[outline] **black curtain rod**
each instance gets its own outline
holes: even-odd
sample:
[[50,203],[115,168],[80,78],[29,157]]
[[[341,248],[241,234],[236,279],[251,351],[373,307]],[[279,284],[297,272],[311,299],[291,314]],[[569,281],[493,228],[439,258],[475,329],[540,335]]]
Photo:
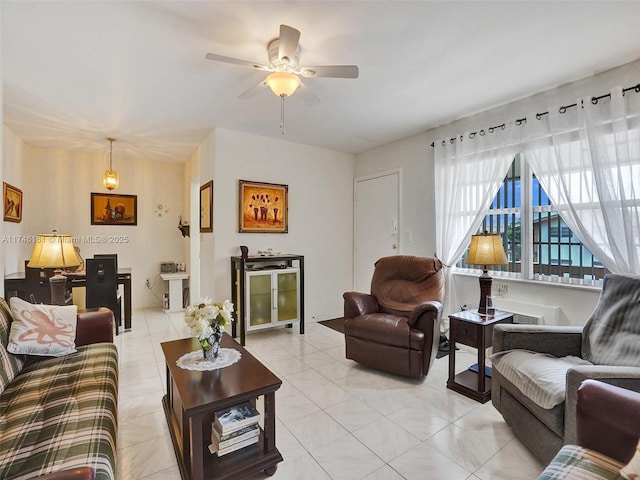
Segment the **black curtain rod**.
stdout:
[[[610,93],[599,96],[595,96],[591,98],[591,103],[595,105],[601,100],[612,97]],[[640,93],[640,83],[633,86],[623,89],[623,95],[627,92],[632,90],[636,93]],[[570,108],[577,107],[577,103],[559,107],[559,113],[564,114]],[[503,123],[503,124],[487,128],[487,132],[491,133],[498,129],[504,130],[507,124]],[[477,132],[473,132],[469,133],[469,138],[473,138],[477,135],[484,136],[486,131],[483,129]],[[527,117],[514,120],[515,125],[519,126],[527,122]],[[547,111],[536,114],[536,119],[539,120],[545,115],[550,113]],[[458,139],[457,137],[453,137],[448,140],[451,144]],[[435,142],[433,142],[429,145],[434,148]],[[460,141],[463,141],[463,135],[460,135]],[[442,142],[443,146],[447,140],[443,140]]]

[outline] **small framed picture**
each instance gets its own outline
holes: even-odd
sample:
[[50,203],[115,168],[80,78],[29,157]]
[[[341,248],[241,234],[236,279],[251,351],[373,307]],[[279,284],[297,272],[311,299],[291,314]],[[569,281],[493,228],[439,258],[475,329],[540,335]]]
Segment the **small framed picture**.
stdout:
[[209,233],[213,232],[212,221],[213,186],[213,181],[209,181],[200,187],[200,233]]
[[239,233],[288,233],[288,185],[277,184],[239,180]]
[[21,190],[3,181],[4,216],[4,221],[20,223],[22,218],[22,199],[23,195]]
[[132,195],[108,194],[99,193],[91,193],[91,225],[137,225],[137,195]]

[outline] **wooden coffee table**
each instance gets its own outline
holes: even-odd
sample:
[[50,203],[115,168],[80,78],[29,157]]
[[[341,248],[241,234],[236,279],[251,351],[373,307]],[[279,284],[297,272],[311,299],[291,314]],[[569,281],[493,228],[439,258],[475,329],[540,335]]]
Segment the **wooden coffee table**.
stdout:
[[[162,343],[167,372],[167,392],[162,401],[182,480],[227,479],[240,479],[261,471],[272,476],[283,458],[275,445],[275,392],[283,382],[241,346],[225,333],[220,344],[224,348],[233,348],[241,352],[242,356],[239,362],[224,368],[205,372],[181,369],[175,362],[184,354],[201,348],[195,337]],[[221,457],[209,452],[208,446],[211,442],[211,431],[215,411],[248,401],[255,402],[258,396],[264,396],[264,417],[259,442]]]

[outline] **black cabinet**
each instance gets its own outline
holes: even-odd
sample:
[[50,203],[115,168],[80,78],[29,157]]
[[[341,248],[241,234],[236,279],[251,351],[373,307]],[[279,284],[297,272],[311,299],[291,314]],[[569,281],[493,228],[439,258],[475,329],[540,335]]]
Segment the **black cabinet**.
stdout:
[[[235,307],[234,317],[236,321],[232,324],[232,336],[237,339],[239,328],[240,344],[245,346],[246,331],[283,324],[291,328],[295,322],[299,324],[300,334],[304,334],[304,256],[291,254],[285,255],[251,256],[246,257],[238,256],[231,256],[231,283],[232,301]],[[256,282],[251,293],[251,281]],[[252,312],[252,309],[265,310]],[[298,315],[291,315],[293,310]]]

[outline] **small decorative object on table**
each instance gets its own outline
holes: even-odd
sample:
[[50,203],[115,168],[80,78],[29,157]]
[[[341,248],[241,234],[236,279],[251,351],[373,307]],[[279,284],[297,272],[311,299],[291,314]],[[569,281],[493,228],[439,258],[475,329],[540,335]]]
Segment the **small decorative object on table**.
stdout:
[[226,325],[232,321],[232,314],[234,310],[234,305],[228,299],[221,303],[215,303],[207,298],[197,304],[189,306],[185,312],[185,322],[190,329],[192,334],[196,336],[202,348],[205,361],[213,361],[218,355],[222,335],[222,331]]

